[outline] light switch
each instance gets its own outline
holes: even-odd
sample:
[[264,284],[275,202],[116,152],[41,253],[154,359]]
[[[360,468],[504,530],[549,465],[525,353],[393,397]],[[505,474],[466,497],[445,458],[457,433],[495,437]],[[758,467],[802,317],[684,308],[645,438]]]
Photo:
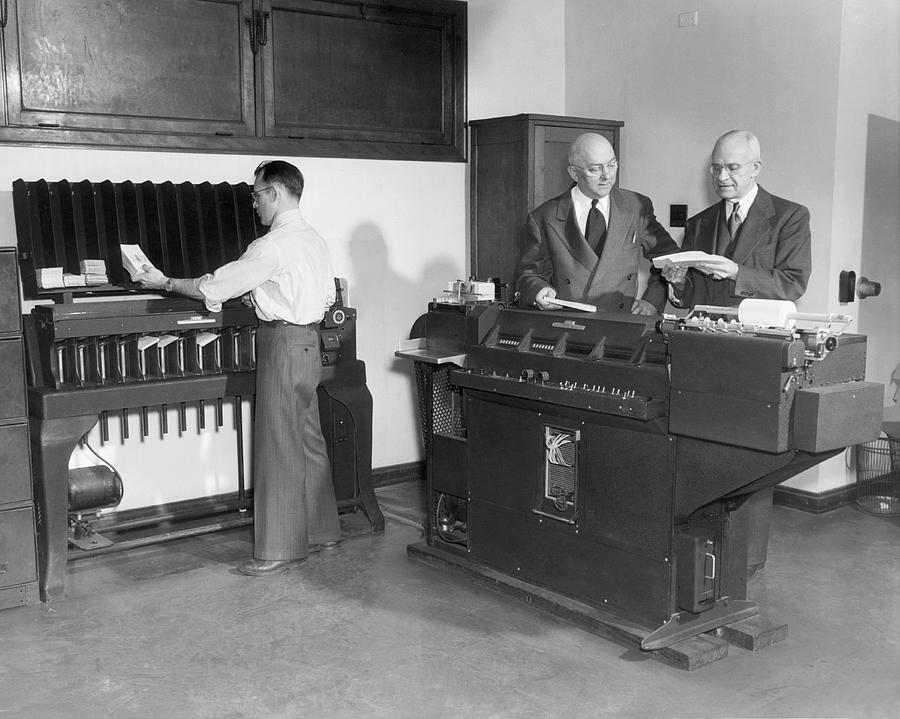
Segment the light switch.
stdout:
[[679,13],[678,18],[678,28],[697,27],[699,24],[699,11],[694,11]]

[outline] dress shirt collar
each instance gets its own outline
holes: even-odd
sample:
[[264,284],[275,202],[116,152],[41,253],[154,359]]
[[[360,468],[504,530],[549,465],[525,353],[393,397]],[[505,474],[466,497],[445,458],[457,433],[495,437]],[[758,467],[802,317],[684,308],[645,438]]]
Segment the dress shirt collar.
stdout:
[[730,215],[733,203],[739,203],[740,209],[740,216],[742,219],[746,218],[750,208],[752,205],[758,193],[758,184],[754,182],[751,188],[743,197],[730,199],[725,199],[727,212],[726,216]]
[[299,208],[294,208],[296,209],[285,210],[277,214],[272,223],[269,229],[271,231],[277,229],[294,220],[302,219],[302,215]]
[[[590,210],[593,199],[582,193],[577,185],[572,188],[571,195],[574,204],[579,218],[586,218]],[[607,195],[598,199],[597,207],[608,221],[609,217],[610,197]]]

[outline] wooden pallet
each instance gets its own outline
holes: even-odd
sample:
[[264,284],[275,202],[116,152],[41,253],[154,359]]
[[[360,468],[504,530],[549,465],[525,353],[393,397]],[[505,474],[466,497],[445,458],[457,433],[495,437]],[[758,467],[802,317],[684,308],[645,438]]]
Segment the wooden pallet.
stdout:
[[676,642],[666,647],[649,651],[641,650],[641,641],[651,633],[645,628],[613,616],[596,608],[552,591],[516,579],[481,565],[471,563],[463,556],[429,546],[424,541],[407,546],[407,555],[410,560],[456,574],[475,584],[514,598],[594,634],[611,640],[621,645],[639,650],[648,657],[680,669],[694,670],[725,657],[731,644],[754,652],[787,637],[787,625],[773,623],[757,615]]

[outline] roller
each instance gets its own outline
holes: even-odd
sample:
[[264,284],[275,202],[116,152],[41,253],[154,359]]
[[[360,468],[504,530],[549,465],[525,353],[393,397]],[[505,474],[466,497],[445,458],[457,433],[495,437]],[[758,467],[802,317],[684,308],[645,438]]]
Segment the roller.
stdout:
[[[797,312],[795,304],[791,301],[762,299],[744,299],[738,307],[738,321],[742,324],[762,327],[792,329],[798,320],[812,322],[828,326],[830,330],[838,334],[854,320],[850,315],[827,313],[807,313]],[[835,324],[842,325],[835,328]]]
[[793,327],[796,321],[796,306],[793,301],[761,299],[743,299],[738,308],[738,321],[743,324],[766,327],[775,327],[789,329]]

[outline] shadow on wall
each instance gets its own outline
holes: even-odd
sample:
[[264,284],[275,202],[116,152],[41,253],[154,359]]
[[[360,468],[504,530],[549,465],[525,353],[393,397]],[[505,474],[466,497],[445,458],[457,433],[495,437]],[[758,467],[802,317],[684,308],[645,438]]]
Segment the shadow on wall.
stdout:
[[[373,223],[362,223],[351,233],[348,247],[354,280],[349,289],[351,307],[360,308],[360,321],[357,327],[357,341],[360,358],[382,352],[387,356],[392,356],[400,341],[407,338],[415,320],[427,311],[428,302],[441,295],[448,283],[463,277],[463,265],[446,256],[435,258],[423,268],[420,281],[412,281],[394,270],[390,261],[388,247],[380,227]],[[418,418],[418,412],[414,364],[406,360],[395,358],[390,365],[390,372],[405,376],[410,386],[414,406],[406,410],[392,404],[390,412],[409,411]]]

